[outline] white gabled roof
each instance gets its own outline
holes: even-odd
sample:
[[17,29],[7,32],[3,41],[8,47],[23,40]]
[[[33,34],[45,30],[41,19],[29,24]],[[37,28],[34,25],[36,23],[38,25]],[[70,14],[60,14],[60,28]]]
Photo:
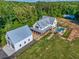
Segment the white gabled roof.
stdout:
[[7,33],[8,38],[9,37],[13,44],[17,43],[22,40],[30,36],[31,34],[32,36],[32,33],[29,27],[26,25],[27,26],[20,27],[16,29],[12,30],[8,32]]

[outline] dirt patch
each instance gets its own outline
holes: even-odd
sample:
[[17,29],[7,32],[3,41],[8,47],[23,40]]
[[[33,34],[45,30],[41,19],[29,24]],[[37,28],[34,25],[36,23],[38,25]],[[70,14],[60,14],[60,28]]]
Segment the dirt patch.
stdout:
[[75,27],[77,28],[73,28],[68,38],[69,41],[75,40],[75,38],[79,37],[79,27]]
[[58,24],[62,26],[66,26],[70,28],[72,28],[79,27],[79,25],[76,24],[71,22],[67,19],[61,18],[57,18],[58,22]]

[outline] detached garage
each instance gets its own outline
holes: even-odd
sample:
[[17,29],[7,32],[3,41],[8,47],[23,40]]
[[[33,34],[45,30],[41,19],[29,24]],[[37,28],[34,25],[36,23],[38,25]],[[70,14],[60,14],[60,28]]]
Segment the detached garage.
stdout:
[[20,49],[32,41],[33,39],[32,33],[29,27],[27,25],[22,27],[21,27],[14,30],[12,30],[6,33],[6,35],[7,45],[8,45],[14,49],[16,51]]

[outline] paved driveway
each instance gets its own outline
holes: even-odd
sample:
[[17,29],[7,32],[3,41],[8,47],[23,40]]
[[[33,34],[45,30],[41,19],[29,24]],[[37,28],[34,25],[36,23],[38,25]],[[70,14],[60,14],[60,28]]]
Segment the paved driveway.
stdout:
[[11,46],[7,45],[6,45],[2,48],[3,50],[8,56],[12,56],[15,52],[15,51]]
[[9,58],[5,52],[4,52],[2,48],[0,48],[0,59],[15,59],[15,55],[14,55],[10,57]]
[[11,59],[9,58],[8,58],[4,51],[0,48],[0,59]]

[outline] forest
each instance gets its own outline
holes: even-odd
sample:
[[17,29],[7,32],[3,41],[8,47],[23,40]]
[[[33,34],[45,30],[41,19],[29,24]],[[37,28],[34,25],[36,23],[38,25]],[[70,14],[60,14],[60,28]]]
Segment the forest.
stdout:
[[27,24],[27,25],[31,26],[44,15],[48,16],[57,17],[61,17],[65,14],[68,14],[75,15],[77,20],[79,20],[79,2],[38,2],[34,3],[22,2],[10,2],[0,1],[0,45],[3,46],[6,44],[5,36],[7,31],[11,30],[16,28]]

